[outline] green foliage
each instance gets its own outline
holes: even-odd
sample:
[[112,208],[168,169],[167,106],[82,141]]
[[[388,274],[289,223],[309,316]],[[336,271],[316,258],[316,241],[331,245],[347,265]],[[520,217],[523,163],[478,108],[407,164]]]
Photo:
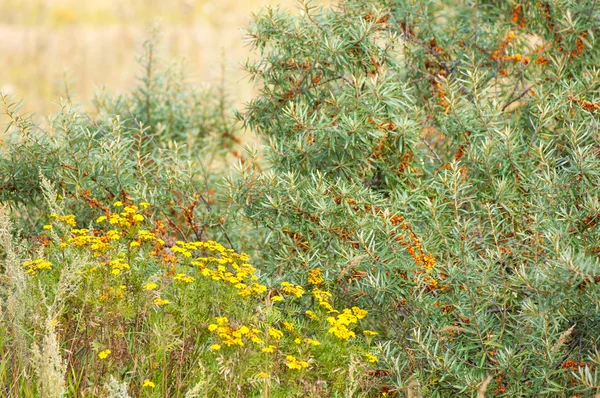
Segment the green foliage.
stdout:
[[306,2],[299,16],[269,8],[256,16],[247,34],[260,58],[245,67],[262,91],[244,113],[244,122],[266,139],[265,155],[271,167],[266,173],[250,161],[231,182],[231,195],[249,219],[265,230],[260,262],[271,272],[291,275],[304,269],[323,268],[329,281],[337,283],[346,300],[376,311],[385,342],[387,380],[397,392],[417,389],[425,396],[475,395],[479,392],[510,396],[567,396],[596,393],[600,389],[598,328],[600,299],[597,220],[600,208],[598,132],[600,45],[594,40],[600,26],[599,11],[594,1],[515,2],[393,1],[378,2],[344,1],[327,10]]
[[[258,134],[264,145],[243,158],[236,170],[225,179],[226,156],[238,141],[222,91],[200,91],[187,85],[178,66],[162,68],[156,57],[155,36],[144,45],[140,86],[128,96],[97,95],[93,116],[66,102],[45,127],[37,126],[4,96],[10,121],[0,159],[0,200],[7,203],[27,243],[11,243],[9,228],[0,225],[4,253],[3,319],[27,325],[25,335],[14,328],[0,329],[0,335],[11,353],[0,369],[30,369],[26,353],[49,357],[46,370],[35,373],[35,387],[16,377],[11,387],[27,395],[56,384],[67,354],[67,386],[78,393],[96,355],[111,344],[118,348],[118,361],[93,377],[116,394],[139,393],[142,369],[159,382],[162,394],[204,394],[254,396],[350,396],[368,395],[445,397],[462,396],[593,396],[600,393],[600,240],[597,227],[600,214],[600,121],[600,45],[595,40],[600,27],[600,7],[595,0],[530,2],[378,0],[348,0],[326,8],[303,2],[299,15],[269,7],[253,17],[247,40],[258,56],[244,66],[260,92],[239,116],[244,125]],[[93,257],[60,257],[58,248],[77,232],[43,228],[49,213],[73,214],[89,236],[108,236],[95,222],[101,210],[110,221],[116,202],[128,203],[151,202],[147,219],[165,244],[159,251],[133,245],[137,231],[123,233],[124,243],[109,250],[104,267],[124,252],[131,269],[124,270],[126,293],[104,309],[90,310],[105,287],[119,290],[119,272],[90,276],[67,307],[50,307],[54,312],[36,309],[34,302],[51,303],[70,273],[56,272],[38,287],[24,271],[45,263],[21,263],[42,253],[54,256],[62,271],[99,262]],[[232,297],[242,285],[217,292],[208,279],[187,290],[174,289],[176,274],[203,271],[186,257],[186,243],[213,239],[249,250],[267,291],[262,297],[238,301]],[[230,316],[234,330],[247,322],[260,330],[289,321],[304,334],[317,333],[324,347],[296,355],[309,366],[284,358],[294,350],[291,336],[268,366],[273,370],[268,388],[255,377],[262,353],[246,348],[215,358],[208,348],[220,342],[206,330],[216,316]],[[122,328],[83,338],[68,318],[92,316],[91,324],[113,320]],[[143,284],[160,280],[170,304],[139,312],[149,301]],[[359,325],[338,316],[354,314],[354,307],[369,310],[368,325],[380,334],[372,341],[361,336]],[[51,312],[82,346],[82,355],[73,354],[56,335]],[[306,295],[272,313],[271,300],[286,289],[304,288]],[[55,182],[61,197],[40,193],[40,173]],[[305,319],[308,308],[321,310],[319,327]],[[375,370],[365,363],[366,352],[380,359]],[[318,289],[306,277],[323,273]],[[332,294],[331,300],[318,299],[321,286]],[[157,353],[140,353],[142,340]],[[135,362],[136,355],[150,356],[150,362]],[[188,370],[189,377],[176,376],[177,368]],[[293,366],[302,368],[300,377],[289,372]],[[154,366],[166,364],[160,376]]]
[[205,238],[209,230],[215,230],[214,239],[224,239],[223,218],[225,205],[216,202],[214,193],[224,160],[237,144],[237,133],[227,109],[227,99],[222,87],[217,90],[208,87],[201,89],[187,83],[181,65],[175,64],[167,68],[161,68],[163,62],[158,55],[159,37],[154,29],[150,39],[145,42],[140,60],[144,73],[137,88],[131,94],[111,96],[104,90],[94,97],[95,113],[88,113],[70,102],[68,88],[56,114],[49,118],[45,124],[36,124],[32,116],[20,113],[21,104],[6,96],[1,97],[10,121],[0,151],[0,201],[7,203],[24,216],[19,226],[29,231],[39,218],[38,210],[45,205],[40,192],[40,175],[44,175],[57,185],[60,194],[69,202],[66,206],[80,219],[91,219],[87,206],[80,206],[83,201],[102,207],[117,199],[151,200],[168,219],[179,224],[183,234],[193,233],[199,238]]

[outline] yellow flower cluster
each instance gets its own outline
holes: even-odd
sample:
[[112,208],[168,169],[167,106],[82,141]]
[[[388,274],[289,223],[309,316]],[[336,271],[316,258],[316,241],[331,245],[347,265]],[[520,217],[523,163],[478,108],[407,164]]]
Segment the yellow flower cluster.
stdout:
[[318,346],[322,344],[318,341],[313,339],[307,338],[302,339],[299,337],[295,339],[294,342],[299,345],[300,344],[303,342],[309,345]]
[[366,353],[365,355],[367,362],[372,363],[378,363],[378,357],[370,353]]
[[288,282],[282,282],[281,285],[282,289],[281,290],[282,293],[297,296],[295,297],[300,298],[304,295],[304,290],[302,286],[298,285],[294,285]]
[[170,301],[163,299],[159,297],[158,297],[153,300],[153,302],[154,304],[160,307],[161,306],[166,305],[170,303]]
[[125,263],[121,258],[116,258],[118,259],[111,260],[107,265],[111,268],[111,272],[113,275],[117,275],[121,273],[121,272],[130,268],[129,264]]
[[[138,213],[139,207],[134,205],[129,205],[124,207],[123,211],[120,213],[113,213],[108,216],[103,216],[99,217],[96,221],[98,223],[102,223],[108,219],[110,224],[125,228],[129,228],[132,226],[144,221],[145,220],[144,216]],[[113,204],[114,207],[123,207],[123,203],[120,201],[118,201]],[[146,202],[140,203],[140,207],[144,208],[148,207]]]
[[270,328],[269,333],[270,336],[277,340],[280,340],[283,336],[284,335],[282,331],[274,328]]
[[368,311],[356,307],[352,307],[352,310],[348,309],[344,309],[343,312],[335,317],[328,317],[327,321],[331,326],[328,332],[334,335],[340,339],[345,341],[351,338],[355,337],[355,333],[348,328],[351,324],[356,324],[358,320],[363,318],[367,315]]
[[143,241],[150,241],[156,239],[156,235],[154,233],[144,230],[139,230],[138,233],[138,239],[142,240]]
[[[244,346],[244,340],[250,341],[256,344],[264,344],[264,341],[259,336],[260,330],[243,325],[236,327],[231,327],[229,320],[225,317],[216,317],[216,324],[210,324],[208,327],[209,331],[216,332],[219,336],[223,344],[229,347],[234,346]],[[221,345],[217,344],[210,347],[214,351],[219,350]],[[219,346],[219,348],[214,349],[215,346]]]
[[137,224],[141,222],[145,219],[143,215],[137,213],[137,206],[127,206],[124,212],[120,213],[114,213],[110,215],[109,222],[112,225],[116,225],[125,228],[129,228],[133,225]]
[[111,354],[111,350],[109,348],[98,353],[98,357],[101,359],[106,359]]
[[330,313],[337,313],[340,311],[335,310],[331,304],[329,302],[329,298],[333,296],[332,295],[331,293],[324,290],[318,288],[314,288],[312,292],[313,295],[317,300],[320,306],[324,308]]
[[307,362],[296,359],[294,356],[288,355],[286,358],[286,364],[290,369],[301,370],[308,367],[309,365]]
[[295,330],[294,325],[291,323],[287,321],[284,321],[283,324],[286,330],[288,330],[288,332],[293,333]]
[[[218,257],[212,256],[196,258],[189,263],[199,268],[201,275],[208,277],[216,281],[224,281],[234,286],[239,292],[239,294],[245,297],[253,294],[258,295],[263,293],[267,290],[266,286],[255,282],[258,278],[255,274],[257,269],[247,262],[250,258],[245,254],[237,254],[232,249],[228,249],[214,241],[200,242],[185,242],[179,241],[170,249],[175,253],[180,254],[186,258],[191,258],[194,251],[203,250],[215,253],[218,253]],[[210,265],[216,265],[216,268],[211,268]]]
[[264,347],[260,350],[265,353],[273,353],[277,347],[273,345],[268,345],[270,346]]
[[267,373],[263,371],[262,371],[257,374],[257,377],[264,379],[269,379],[270,377],[271,376]]
[[38,271],[45,270],[52,270],[52,265],[50,262],[43,259],[37,259],[30,261],[24,262],[21,266],[26,270],[26,274],[31,275],[35,275]]
[[67,240],[69,244],[74,247],[89,247],[93,251],[95,256],[98,256],[107,251],[113,248],[107,241],[112,240],[117,240],[118,238],[115,239],[115,235],[108,236],[104,237],[98,237],[96,236],[76,234],[77,235]]
[[322,276],[322,270],[319,268],[309,271],[308,282],[310,284],[317,286],[321,285],[325,282]]
[[71,226],[71,227],[75,227],[76,225],[75,216],[73,215],[67,215],[61,216],[57,214],[51,214],[50,217],[52,219],[56,219],[61,222],[63,222]]
[[319,317],[311,310],[306,310],[305,313],[311,320],[318,321],[319,319]]
[[177,241],[175,246],[170,250],[176,253],[180,253],[185,257],[191,257],[193,251],[202,250],[220,254],[221,258],[209,257],[205,259],[198,259],[198,261],[216,261],[221,260],[221,264],[226,264],[230,262],[247,262],[250,258],[245,254],[238,254],[232,249],[227,249],[219,243],[212,241],[208,241],[204,242],[200,241],[189,242]]

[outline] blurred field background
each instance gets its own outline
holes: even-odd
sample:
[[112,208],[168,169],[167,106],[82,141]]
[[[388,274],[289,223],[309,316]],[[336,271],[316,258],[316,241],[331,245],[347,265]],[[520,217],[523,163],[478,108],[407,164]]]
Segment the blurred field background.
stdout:
[[257,12],[262,6],[280,4],[289,8],[296,7],[293,0],[0,0],[0,91],[13,94],[24,101],[24,111],[37,113],[39,119],[56,111],[56,102],[63,91],[65,77],[72,82],[76,101],[87,103],[95,90],[102,86],[112,91],[124,91],[133,85],[141,72],[136,62],[142,41],[148,37],[149,27],[158,19],[163,32],[162,55],[165,60],[185,58],[191,84],[218,84],[222,76],[222,64],[225,70],[226,85],[232,101],[239,105],[252,97],[253,89],[238,66],[250,53],[244,45],[242,28],[246,27],[252,12]]

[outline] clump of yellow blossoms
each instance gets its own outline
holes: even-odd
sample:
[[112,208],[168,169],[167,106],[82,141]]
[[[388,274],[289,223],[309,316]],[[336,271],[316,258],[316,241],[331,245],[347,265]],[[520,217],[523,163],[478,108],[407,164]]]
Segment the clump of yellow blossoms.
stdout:
[[[227,317],[216,317],[216,324],[210,324],[208,327],[209,331],[217,333],[221,341],[221,343],[229,347],[234,346],[244,346],[246,341],[250,341],[256,344],[264,344],[264,341],[259,336],[260,330],[254,328],[250,328],[244,325],[238,326],[231,326]],[[213,351],[220,349],[220,344],[219,349],[213,349]]]
[[327,321],[331,326],[328,332],[334,335],[342,340],[347,340],[351,338],[355,337],[355,333],[348,328],[351,324],[356,324],[358,320],[363,318],[367,315],[367,311],[356,307],[352,307],[352,309],[344,309],[343,312],[335,317],[328,317]]
[[281,282],[281,288],[282,286],[281,292],[285,294],[297,296],[295,297],[300,298],[304,295],[304,290],[302,286],[298,285],[294,285],[290,283],[286,282]]
[[159,297],[153,300],[153,303],[160,307],[161,306],[169,304],[170,302],[169,300],[163,299]]
[[101,359],[106,359],[111,354],[111,350],[109,348],[98,353],[98,357]]
[[157,284],[155,283],[148,283],[141,287],[145,290],[149,291],[153,290],[157,288]]
[[232,249],[228,249],[216,242],[212,241],[202,242],[198,241],[194,242],[187,242],[179,241],[170,249],[174,253],[180,255],[185,259],[192,258],[194,252],[203,251],[212,253],[213,255],[202,257],[197,257],[189,261],[191,265],[197,267],[201,275],[216,281],[222,281],[234,286],[239,292],[241,296],[259,295],[267,291],[266,286],[256,282],[259,278],[255,275],[257,269],[247,262],[250,258],[245,254],[237,254]]
[[378,357],[370,353],[366,353],[365,355],[366,359],[369,363],[378,363],[379,360]]
[[50,218],[56,220],[56,219],[61,222],[65,223],[71,226],[71,227],[75,227],[76,225],[75,216],[73,215],[63,215],[63,216],[56,214],[52,214],[51,213]]
[[309,365],[307,362],[296,359],[294,356],[288,355],[286,358],[286,364],[290,369],[301,370],[308,367]]
[[340,311],[335,310],[331,304],[329,302],[329,298],[333,296],[332,295],[331,293],[324,290],[320,289],[318,287],[313,289],[312,293],[315,298],[318,302],[321,307],[325,308],[328,312],[333,313],[337,313]]
[[324,280],[322,276],[322,270],[319,268],[309,271],[308,282],[310,284],[318,286],[324,284]]
[[26,270],[26,274],[30,275],[34,275],[43,270],[52,270],[52,265],[50,262],[43,259],[36,259],[36,260],[24,262],[21,266]]
[[107,265],[111,268],[111,272],[113,275],[117,275],[121,273],[122,271],[127,270],[130,268],[129,264],[125,263],[121,258],[116,258],[118,259],[111,260]]

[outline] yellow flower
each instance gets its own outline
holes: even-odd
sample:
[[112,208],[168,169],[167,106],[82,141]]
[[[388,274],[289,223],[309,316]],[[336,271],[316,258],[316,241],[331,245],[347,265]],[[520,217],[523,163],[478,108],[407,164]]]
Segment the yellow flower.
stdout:
[[271,300],[274,302],[279,302],[283,301],[283,297],[278,295],[271,297]]
[[98,357],[101,359],[105,359],[111,354],[111,350],[109,349],[105,349],[107,350],[101,351],[102,352],[98,353]]
[[262,348],[261,351],[265,353],[273,353],[274,351],[277,347],[273,345],[270,345],[270,346]]
[[358,319],[363,319],[368,313],[368,311],[367,310],[359,309],[361,308],[354,306],[356,307],[352,307],[352,311],[354,314]]
[[250,330],[247,326],[242,326],[242,327],[238,329],[239,333],[243,335],[249,334]]
[[257,377],[265,379],[269,379],[270,377],[268,373],[267,375],[267,373],[262,371],[257,374]]
[[145,380],[144,381],[142,387],[156,388],[155,387],[155,383],[154,383],[151,381],[147,379]]
[[302,341],[301,338],[297,338],[294,340],[295,344],[301,344]]
[[147,202],[142,202],[138,204],[140,205],[139,206],[144,209],[145,209],[151,205]]
[[378,335],[378,332],[377,332],[370,330],[365,330],[364,329],[363,334],[368,337],[373,337]]
[[308,310],[304,313],[312,320],[319,320],[319,318],[312,310]]
[[288,330],[290,332],[294,332],[294,325],[292,323],[285,321],[284,320],[283,324],[286,330]]
[[107,217],[105,216],[101,216],[96,219],[96,223],[101,223],[107,220]]
[[161,306],[171,303],[167,300],[163,299],[159,297],[153,300],[153,303],[157,305],[157,306]]
[[153,283],[148,283],[143,286],[143,289],[149,291],[153,290],[157,288],[157,284]]
[[50,230],[52,229],[52,225],[44,225],[43,228],[45,230]]
[[309,271],[308,283],[316,286],[320,285],[324,283],[324,279],[322,277],[322,270],[319,268]]
[[138,247],[142,244],[138,241],[132,241],[130,244],[130,246],[131,248]]
[[283,336],[283,332],[279,330],[274,328],[270,328],[269,333],[269,335],[278,340],[282,338]]
[[218,344],[214,344],[210,346],[210,349],[213,351],[217,351],[221,349],[221,346]]
[[294,285],[290,283],[286,282],[282,282],[281,285],[282,289],[281,291],[285,294],[294,295],[298,298],[301,298],[304,293],[304,289],[299,285]]
[[218,325],[216,324],[211,324],[208,326],[208,330],[212,332],[218,329]]
[[378,357],[369,353],[366,353],[365,356],[368,362],[371,363],[378,363]]
[[309,365],[307,362],[296,359],[294,356],[288,355],[286,358],[286,364],[290,369],[301,370],[308,367]]
[[64,216],[59,216],[59,221],[63,222],[73,227],[77,226],[76,225],[75,216],[73,215],[66,215]]
[[116,201],[113,205],[115,207],[122,207],[123,205],[124,204],[120,201]]
[[264,344],[264,341],[260,338],[256,336],[252,336],[251,339],[251,341],[257,344]]

